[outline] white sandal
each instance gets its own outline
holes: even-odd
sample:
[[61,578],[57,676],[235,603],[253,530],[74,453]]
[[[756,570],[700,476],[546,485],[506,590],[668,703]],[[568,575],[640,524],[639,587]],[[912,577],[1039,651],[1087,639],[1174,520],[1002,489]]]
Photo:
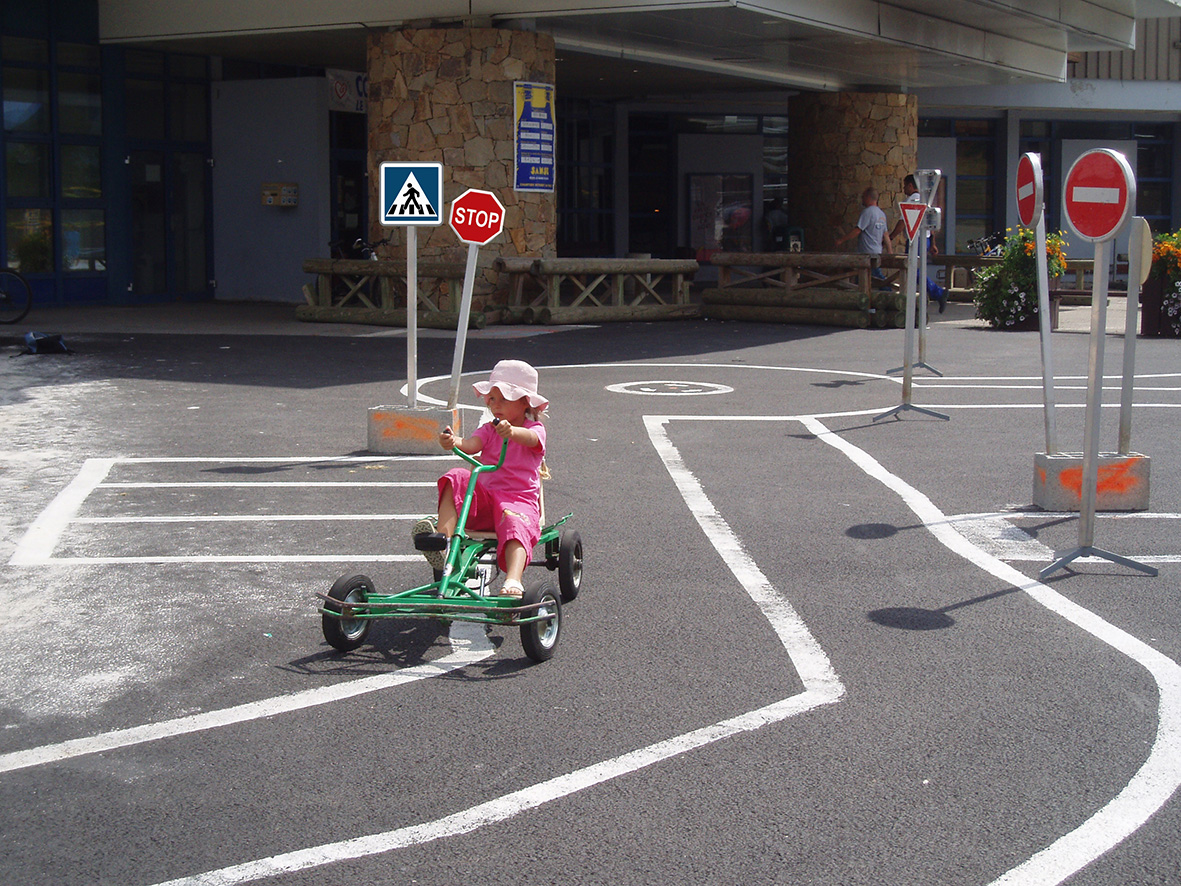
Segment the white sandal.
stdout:
[[499,595],[517,598],[523,597],[524,593],[524,588],[521,582],[511,579],[506,579],[503,584]]

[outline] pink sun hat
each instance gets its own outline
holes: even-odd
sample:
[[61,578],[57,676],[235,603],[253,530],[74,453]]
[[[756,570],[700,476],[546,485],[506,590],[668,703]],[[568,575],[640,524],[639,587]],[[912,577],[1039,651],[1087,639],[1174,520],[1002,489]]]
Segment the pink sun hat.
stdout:
[[538,373],[532,366],[525,362],[517,360],[502,360],[495,365],[487,381],[473,384],[474,390],[482,397],[486,397],[493,388],[497,388],[506,399],[512,401],[527,397],[531,408],[538,410],[544,410],[548,404],[547,400],[538,393]]

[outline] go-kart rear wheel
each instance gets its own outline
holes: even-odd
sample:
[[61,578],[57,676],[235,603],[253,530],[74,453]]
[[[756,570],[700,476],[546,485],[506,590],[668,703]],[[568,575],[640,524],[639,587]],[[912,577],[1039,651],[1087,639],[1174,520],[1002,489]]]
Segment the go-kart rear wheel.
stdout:
[[574,600],[579,593],[583,571],[583,548],[579,533],[574,530],[566,530],[561,533],[558,554],[558,579],[562,602],[568,603]]
[[559,640],[561,631],[561,603],[551,581],[547,580],[538,585],[527,589],[522,598],[521,606],[532,606],[540,604],[535,612],[528,612],[527,617],[542,616],[541,620],[531,622],[521,625],[521,643],[528,657],[537,662],[549,660],[553,655]]
[[347,652],[358,648],[365,640],[370,628],[370,620],[349,617],[353,612],[362,613],[368,611],[359,606],[347,606],[343,604],[364,604],[373,589],[373,583],[367,576],[359,574],[340,576],[328,593],[329,598],[340,603],[325,602],[324,609],[339,615],[322,614],[322,628],[325,640],[338,651]]

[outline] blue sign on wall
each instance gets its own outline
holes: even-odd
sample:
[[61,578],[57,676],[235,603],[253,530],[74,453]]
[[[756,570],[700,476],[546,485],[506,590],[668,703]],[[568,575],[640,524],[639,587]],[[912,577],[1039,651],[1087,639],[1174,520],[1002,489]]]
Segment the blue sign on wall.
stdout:
[[443,190],[442,186],[443,168],[441,163],[386,162],[381,164],[379,197],[380,205],[380,223],[385,226],[437,226],[443,223]]
[[518,82],[514,82],[515,167],[514,190],[554,192],[556,175],[554,100],[554,88],[552,84]]

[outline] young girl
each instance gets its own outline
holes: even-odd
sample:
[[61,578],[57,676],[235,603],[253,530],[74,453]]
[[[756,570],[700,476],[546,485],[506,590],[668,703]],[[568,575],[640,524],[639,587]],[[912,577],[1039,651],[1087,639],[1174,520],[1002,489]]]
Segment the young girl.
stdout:
[[[496,531],[498,542],[498,566],[506,575],[501,595],[520,597],[524,590],[521,580],[540,535],[539,497],[541,464],[545,454],[546,429],[539,419],[549,402],[537,392],[537,371],[526,362],[505,359],[496,364],[488,380],[473,385],[493,416],[493,422],[482,425],[469,437],[458,437],[447,427],[439,437],[439,443],[446,451],[455,447],[489,465],[498,463],[503,441],[509,441],[504,462],[499,470],[480,475],[466,524],[470,530]],[[429,517],[419,520],[412,529],[416,548],[422,551],[433,568],[441,571],[448,540],[454,533],[471,474],[467,467],[456,467],[438,480],[439,499],[437,521]]]

